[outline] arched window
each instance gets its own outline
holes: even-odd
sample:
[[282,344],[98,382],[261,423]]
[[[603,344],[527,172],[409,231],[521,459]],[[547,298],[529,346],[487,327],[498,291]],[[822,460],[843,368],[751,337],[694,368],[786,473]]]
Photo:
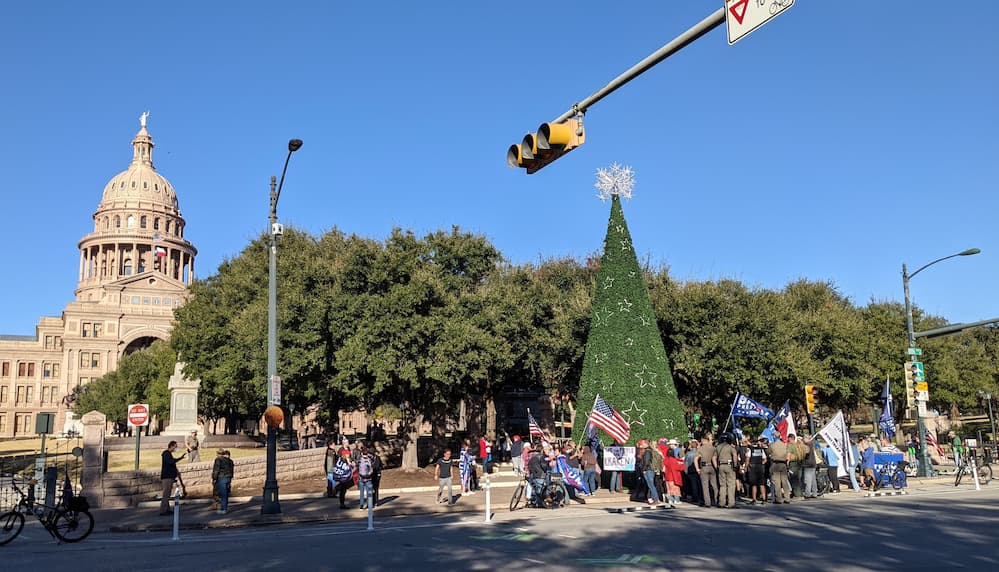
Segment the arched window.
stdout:
[[132,274],[132,262],[131,258],[126,258],[124,261],[123,271],[123,275],[127,276]]
[[128,215],[127,219],[126,220],[126,224],[127,228],[134,228],[135,226],[135,219],[134,215]]
[[104,226],[105,230],[108,230],[110,227],[110,222],[109,217],[105,217],[104,220]]
[[170,233],[171,229],[171,223],[168,219],[165,223],[165,231],[168,235]]
[[160,228],[160,218],[156,217],[153,222],[153,229],[155,230],[159,230]]
[[121,228],[121,219],[119,215],[114,216],[114,227],[117,229]]
[[140,217],[140,228],[144,229],[147,228],[147,217],[144,215]]

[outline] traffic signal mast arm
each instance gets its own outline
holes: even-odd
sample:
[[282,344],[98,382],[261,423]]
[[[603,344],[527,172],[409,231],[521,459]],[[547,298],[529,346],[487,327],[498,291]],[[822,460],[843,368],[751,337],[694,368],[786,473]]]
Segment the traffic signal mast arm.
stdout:
[[530,174],[550,163],[584,141],[584,135],[581,118],[584,113],[593,105],[622,86],[725,22],[725,10],[724,6],[636,64],[591,95],[575,105],[568,111],[549,123],[542,124],[542,127],[566,125],[576,134],[576,141],[568,143],[561,149],[555,149],[543,160],[536,159],[535,144],[540,133],[531,133],[526,136],[521,144],[513,144],[508,151],[508,164],[513,167],[523,167]]

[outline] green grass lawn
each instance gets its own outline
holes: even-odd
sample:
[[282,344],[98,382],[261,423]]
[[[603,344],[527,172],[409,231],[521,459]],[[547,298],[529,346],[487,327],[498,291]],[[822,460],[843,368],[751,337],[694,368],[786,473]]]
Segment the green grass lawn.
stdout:
[[[135,470],[135,450],[128,450],[110,451],[108,462],[108,472]],[[144,449],[140,451],[139,469],[160,469],[162,449]],[[231,459],[259,456],[265,456],[266,448],[262,448],[242,449],[229,448]],[[213,462],[216,457],[216,448],[203,449],[201,451],[201,462]],[[173,455],[178,458],[184,451],[180,446]],[[181,463],[186,464],[189,460],[185,457]]]

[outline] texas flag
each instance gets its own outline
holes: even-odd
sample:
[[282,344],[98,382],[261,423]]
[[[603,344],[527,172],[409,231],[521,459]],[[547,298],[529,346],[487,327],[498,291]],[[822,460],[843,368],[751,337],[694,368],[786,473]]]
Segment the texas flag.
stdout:
[[794,423],[790,412],[789,401],[787,401],[779,410],[760,436],[766,438],[771,442],[775,442],[778,438],[782,441],[787,441],[788,434],[796,434]]

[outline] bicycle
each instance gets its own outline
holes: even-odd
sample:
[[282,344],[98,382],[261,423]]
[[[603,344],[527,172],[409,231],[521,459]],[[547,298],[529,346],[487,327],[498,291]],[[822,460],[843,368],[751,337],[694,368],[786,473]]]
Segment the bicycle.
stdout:
[[25,522],[24,512],[34,515],[51,535],[60,542],[73,543],[82,541],[93,531],[94,521],[89,511],[89,504],[85,497],[76,495],[72,496],[55,507],[35,502],[33,485],[37,484],[33,480],[28,482],[29,486],[27,494],[21,490],[12,478],[11,485],[19,500],[13,509],[0,515],[0,545],[4,545],[15,539],[23,529]]
[[824,467],[820,467],[816,469],[816,488],[817,496],[822,496],[832,491],[833,489],[832,484]]
[[[529,497],[523,506],[534,506],[538,508],[546,508],[551,509],[564,506],[565,496],[561,474],[554,473],[549,475],[549,482],[545,485],[538,501]],[[519,508],[524,497],[525,490],[532,486],[527,475],[521,481],[515,488],[509,506],[509,511],[514,511]]]
[[[992,469],[990,464],[984,463],[980,465],[976,465],[976,470],[980,484],[987,484],[993,477]],[[969,463],[963,463],[958,468],[955,479],[955,487],[960,485],[962,478],[965,473],[970,473],[970,469],[968,467]]]
[[885,472],[875,470],[874,491],[878,490],[886,485],[890,485],[894,489],[898,490],[907,486],[907,482],[906,469],[909,463],[903,460],[893,464],[887,465]]

